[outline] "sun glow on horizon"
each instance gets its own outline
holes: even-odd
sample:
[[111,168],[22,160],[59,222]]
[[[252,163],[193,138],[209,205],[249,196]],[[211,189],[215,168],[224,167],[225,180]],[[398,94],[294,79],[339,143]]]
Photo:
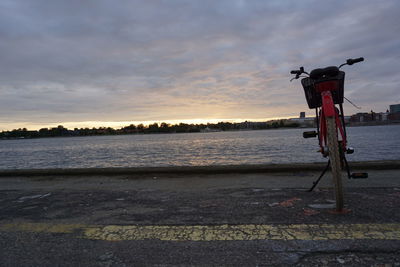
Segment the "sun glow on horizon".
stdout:
[[177,124],[181,123],[190,124],[202,124],[224,122],[238,123],[247,121],[258,122],[283,119],[287,119],[289,117],[274,117],[270,118],[259,118],[247,119],[237,118],[205,119],[187,119],[163,120],[141,121],[91,121],[71,122],[49,123],[34,123],[30,122],[8,123],[0,123],[0,131],[5,131],[22,128],[26,128],[29,130],[38,130],[42,128],[52,128],[61,125],[66,128],[70,129],[79,128],[88,128],[111,127],[117,129],[133,124],[136,125],[142,124],[146,126],[151,124],[158,123]]

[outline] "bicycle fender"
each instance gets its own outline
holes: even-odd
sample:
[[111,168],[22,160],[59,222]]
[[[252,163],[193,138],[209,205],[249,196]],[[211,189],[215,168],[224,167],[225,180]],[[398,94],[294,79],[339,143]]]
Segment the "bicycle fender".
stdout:
[[325,116],[330,117],[335,117],[336,111],[335,113],[335,108],[334,103],[331,92],[329,91],[325,91],[321,93],[322,101],[322,107],[324,111]]

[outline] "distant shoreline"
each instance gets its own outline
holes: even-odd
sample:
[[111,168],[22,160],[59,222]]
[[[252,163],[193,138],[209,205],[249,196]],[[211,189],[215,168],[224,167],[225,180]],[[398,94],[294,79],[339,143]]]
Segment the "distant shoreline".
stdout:
[[[199,133],[229,132],[239,132],[250,131],[273,130],[278,130],[301,129],[308,129],[316,127],[306,126],[308,127],[295,126],[287,127],[283,126],[281,127],[274,127],[263,129],[237,129],[221,130],[217,129],[208,131],[199,131],[177,132],[151,132],[129,133],[107,134],[76,135],[72,135],[50,136],[38,136],[32,137],[28,136],[28,137],[23,136],[17,137],[0,137],[0,141],[3,140],[21,140],[32,139],[55,138],[60,138],[79,137],[112,136],[135,135],[153,135],[176,134]],[[393,126],[400,125],[400,122],[396,122],[386,123],[369,123],[351,124],[345,126],[347,127],[354,127],[377,126]]]

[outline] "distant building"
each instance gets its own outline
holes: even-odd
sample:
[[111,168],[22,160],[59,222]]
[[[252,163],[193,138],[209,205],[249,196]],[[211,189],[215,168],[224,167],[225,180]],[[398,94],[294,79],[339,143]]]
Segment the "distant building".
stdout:
[[390,105],[390,112],[391,114],[396,113],[400,113],[400,104],[393,104],[395,105]]
[[383,124],[389,123],[394,120],[399,120],[400,118],[400,112],[393,113],[389,113],[389,111],[383,112],[379,112],[379,113],[371,111],[370,113],[359,113],[355,114],[350,117],[350,123],[355,125],[360,124],[370,124],[372,125],[385,123]]
[[388,120],[393,121],[400,121],[400,112],[395,112],[397,113],[390,113],[388,116]]
[[389,121],[400,121],[400,104],[392,104],[394,105],[390,105],[390,111],[387,117]]
[[347,125],[350,121],[351,117],[352,116],[344,116],[344,120]]
[[210,128],[208,126],[205,128],[200,130],[200,132],[219,132],[222,130]]
[[400,121],[400,112],[396,112],[398,113],[392,113],[388,115],[388,120],[393,121]]
[[366,113],[357,113],[353,115],[352,115],[350,119],[350,122],[356,122],[354,123],[363,122],[367,122],[372,121],[372,114]]
[[381,113],[376,113],[376,117],[375,120],[378,121],[387,121],[388,119],[389,112],[379,112]]
[[[314,127],[316,124],[316,118],[314,117],[305,117],[305,112],[301,112],[299,118],[291,118],[287,120],[289,124],[290,123],[295,123],[299,124],[300,127]],[[301,116],[304,115],[303,117]]]

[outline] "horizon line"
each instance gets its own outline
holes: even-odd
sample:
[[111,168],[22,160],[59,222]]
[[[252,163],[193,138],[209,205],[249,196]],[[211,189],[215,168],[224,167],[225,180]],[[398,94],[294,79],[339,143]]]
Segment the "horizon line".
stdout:
[[[43,128],[54,128],[60,126],[70,129],[79,128],[97,128],[101,127],[122,128],[131,125],[138,125],[142,124],[146,126],[156,123],[165,123],[174,125],[182,123],[193,124],[198,124],[217,123],[222,122],[239,123],[248,121],[251,122],[262,122],[293,118],[291,117],[272,117],[270,118],[262,118],[244,119],[238,118],[234,119],[230,118],[220,119],[194,119],[172,120],[158,120],[136,121],[88,121],[72,122],[48,123],[29,123],[31,122],[23,123],[8,123],[8,126],[15,125],[11,127],[0,127],[0,131],[11,131],[17,129],[21,129],[25,128],[29,130],[39,130]],[[26,124],[23,127],[17,126],[22,124]]]

